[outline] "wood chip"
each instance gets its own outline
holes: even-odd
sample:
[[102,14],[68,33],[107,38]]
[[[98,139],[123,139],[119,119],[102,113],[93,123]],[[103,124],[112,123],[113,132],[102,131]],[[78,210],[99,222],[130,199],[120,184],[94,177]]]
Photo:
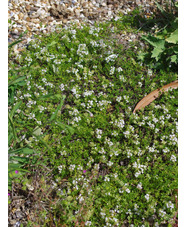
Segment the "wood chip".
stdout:
[[178,80],[175,81],[170,83],[164,86],[160,89],[157,89],[152,92],[143,98],[136,106],[133,112],[134,114],[137,110],[141,110],[139,109],[143,108],[148,105],[157,98],[158,98],[161,93],[165,91],[167,91],[171,88],[174,89],[178,88]]

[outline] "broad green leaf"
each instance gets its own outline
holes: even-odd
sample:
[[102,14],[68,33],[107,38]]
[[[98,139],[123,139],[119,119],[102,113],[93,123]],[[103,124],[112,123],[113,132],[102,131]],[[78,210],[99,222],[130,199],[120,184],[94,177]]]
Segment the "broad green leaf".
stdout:
[[50,121],[54,120],[56,118],[58,111],[62,108],[64,101],[64,100],[66,96],[64,95],[62,98],[60,103],[56,109],[54,113],[49,120]]
[[170,43],[177,44],[178,42],[178,29],[177,29],[172,33],[171,34],[166,40],[169,44]]
[[150,35],[148,36],[142,36],[142,38],[150,44],[155,47],[158,47],[163,49],[165,44],[165,40],[160,39],[156,37],[154,37]]

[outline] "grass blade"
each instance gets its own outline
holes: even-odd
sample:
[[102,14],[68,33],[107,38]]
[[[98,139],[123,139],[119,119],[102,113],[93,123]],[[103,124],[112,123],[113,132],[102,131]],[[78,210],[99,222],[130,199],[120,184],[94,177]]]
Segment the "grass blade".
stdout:
[[15,45],[21,42],[22,41],[24,40],[18,40],[16,41],[15,41],[8,45],[8,48],[10,48]]
[[9,113],[8,114],[8,118],[12,131],[13,135],[15,140],[17,140],[17,138],[14,125],[13,121]]
[[15,153],[19,154],[19,153],[27,155],[29,154],[33,154],[34,152],[34,150],[26,147],[24,148],[20,148],[15,150],[9,151],[9,154],[17,154]]
[[62,108],[64,101],[65,97],[66,98],[65,94],[62,98],[61,102],[60,103],[56,109],[54,113],[49,120],[50,121],[54,120],[56,118],[58,111]]
[[19,109],[19,108],[22,103],[22,101],[21,101],[17,103],[13,106],[13,107],[10,113],[10,117],[13,118],[13,116],[16,110]]
[[19,77],[9,82],[8,86],[14,85],[26,79],[26,76],[22,76],[20,77]]
[[67,130],[66,129],[72,134],[76,133],[75,132],[74,128],[70,126],[64,124],[58,121],[56,122],[59,127],[63,130]]

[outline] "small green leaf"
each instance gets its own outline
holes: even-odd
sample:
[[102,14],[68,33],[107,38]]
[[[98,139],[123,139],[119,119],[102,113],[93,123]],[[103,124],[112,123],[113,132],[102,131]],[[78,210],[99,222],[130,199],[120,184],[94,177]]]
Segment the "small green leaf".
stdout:
[[178,59],[178,56],[176,55],[172,55],[171,58],[171,62],[176,63],[177,63]]
[[154,50],[152,52],[152,53],[151,57],[156,59],[157,62],[160,58],[160,56],[163,51],[163,49],[158,47],[154,48]]
[[33,135],[36,136],[40,136],[42,132],[42,130],[38,127],[36,127],[33,132]]
[[48,43],[46,47],[47,48],[56,44],[58,43],[56,41],[52,41],[49,45]]
[[138,60],[140,61],[144,61],[146,54],[147,53],[139,53],[138,56]]
[[47,135],[42,139],[46,142],[49,140],[50,136],[51,135]]

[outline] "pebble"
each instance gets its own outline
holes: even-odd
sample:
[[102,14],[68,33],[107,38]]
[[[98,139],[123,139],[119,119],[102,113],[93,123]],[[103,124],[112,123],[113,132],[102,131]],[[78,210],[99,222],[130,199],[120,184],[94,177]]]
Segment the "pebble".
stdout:
[[[154,1],[152,0],[145,1],[139,0],[134,3],[133,1],[125,0],[94,0],[90,1],[86,0],[36,0],[9,0],[8,5],[8,18],[12,22],[8,24],[9,30],[9,38],[14,41],[22,33],[26,30],[30,31],[22,38],[26,42],[22,42],[17,45],[17,48],[20,49],[26,44],[24,43],[29,43],[33,38],[35,34],[41,34],[41,31],[46,34],[55,31],[56,27],[59,26],[65,27],[70,25],[70,22],[78,21],[79,26],[85,23],[91,25],[98,21],[106,21],[117,18],[119,12],[126,14],[140,4],[147,5],[147,9],[152,5]],[[41,29],[40,23],[44,26]]]

